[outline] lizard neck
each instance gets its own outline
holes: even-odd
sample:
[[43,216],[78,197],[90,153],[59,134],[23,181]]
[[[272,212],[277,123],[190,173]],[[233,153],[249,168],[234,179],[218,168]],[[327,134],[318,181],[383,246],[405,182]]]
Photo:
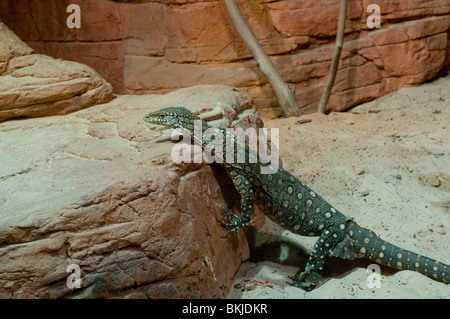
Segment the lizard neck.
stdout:
[[177,127],[182,129],[186,131],[192,136],[202,133],[211,126],[208,123],[203,120],[199,118],[194,118],[196,119],[189,119],[185,121],[184,121],[179,125]]

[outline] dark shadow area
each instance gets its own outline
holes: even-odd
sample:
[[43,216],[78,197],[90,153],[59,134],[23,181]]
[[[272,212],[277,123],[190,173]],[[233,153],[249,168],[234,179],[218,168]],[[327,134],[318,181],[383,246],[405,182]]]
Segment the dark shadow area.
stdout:
[[[256,240],[252,242],[250,256],[250,261],[255,263],[264,261],[268,261],[287,266],[298,267],[298,273],[303,272],[306,266],[309,255],[304,247],[284,240],[281,236],[259,232],[256,236]],[[375,262],[365,258],[358,258],[351,260],[334,257],[330,257],[325,262],[323,277],[330,279],[333,278],[340,278],[344,277],[353,271],[359,268],[367,269],[367,267]],[[385,276],[391,276],[400,270],[379,264],[381,274]],[[260,242],[259,246],[255,246],[255,242]]]
[[227,207],[231,209],[235,209],[240,210],[240,195],[234,186],[233,182],[231,178],[228,174],[225,168],[219,164],[215,162],[209,165],[213,172],[214,176],[218,183],[221,189],[222,195],[226,203]]
[[[262,245],[256,246],[252,242],[250,257],[250,262],[271,261],[278,264],[289,266],[298,267],[304,269],[307,263],[308,255],[305,249],[303,248],[288,242],[280,240],[274,240],[273,237],[275,236],[271,236],[273,241],[267,243]],[[256,237],[261,236],[259,232]]]

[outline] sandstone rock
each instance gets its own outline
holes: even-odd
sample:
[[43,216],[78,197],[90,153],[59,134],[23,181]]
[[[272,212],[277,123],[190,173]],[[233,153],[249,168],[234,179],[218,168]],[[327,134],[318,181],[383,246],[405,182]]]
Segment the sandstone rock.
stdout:
[[0,48],[0,61],[3,65],[0,75],[0,121],[16,117],[34,117],[58,114],[65,114],[100,103],[106,102],[112,99],[112,87],[92,69],[79,63],[59,60],[39,54],[32,54],[32,50],[15,36],[5,25],[0,22],[0,33],[1,37]]
[[[202,86],[175,91],[167,95],[118,96],[114,101],[62,116],[55,116],[0,123],[0,161],[9,164],[0,166],[0,292],[1,298],[86,298],[109,297],[150,298],[224,298],[242,262],[250,257],[246,236],[224,238],[226,231],[215,220],[222,218],[222,206],[230,199],[222,183],[218,184],[215,178],[221,172],[216,167],[203,164],[174,164],[170,157],[173,145],[170,141],[162,143],[160,139],[170,139],[170,130],[144,123],[142,117],[146,113],[163,107],[181,105],[188,107],[213,123],[246,127],[263,125],[249,97],[236,89],[223,86]],[[81,288],[72,290],[67,285],[67,266],[77,264],[81,271]]]
[[126,67],[124,75],[128,93],[154,93],[162,91],[166,92],[177,88],[188,87],[190,83],[208,84],[212,83],[240,87],[246,84],[258,85],[265,82],[259,74],[259,71],[254,63],[236,63],[228,65],[218,65],[214,67],[194,64],[184,64],[172,63],[168,61],[163,57],[146,57],[126,56],[125,61]]
[[[322,1],[291,1],[279,1],[268,4],[270,9],[269,13],[271,21],[276,29],[285,37],[304,35],[319,37],[336,36],[339,7],[339,1],[322,0]],[[347,19],[345,28],[346,32],[360,31],[360,20],[362,8],[360,1],[349,1],[347,12]]]
[[[439,15],[448,14],[450,10],[450,6],[447,0],[443,0],[421,1],[422,0],[412,1],[398,1],[380,0],[375,2],[381,7],[382,23],[386,21],[393,22],[400,20],[407,20],[419,17]],[[363,0],[363,7],[366,8],[370,4],[375,3],[370,0]]]
[[33,47],[47,55],[62,57],[66,60],[75,61],[92,67],[105,79],[112,85],[115,93],[123,92],[123,75],[124,55],[122,43],[118,41],[90,42],[77,41],[73,42],[56,42],[32,43]]
[[[81,5],[83,20],[81,29],[68,29],[64,24],[66,17],[65,2],[50,0],[43,4],[28,0],[17,2],[0,2],[0,17],[25,41],[37,52],[83,63],[95,68],[97,72],[112,84],[117,93],[137,94],[162,93],[199,84],[222,84],[237,87],[252,96],[258,109],[279,108],[276,97],[234,28],[221,1],[156,0],[152,1],[130,0],[125,1],[84,0]],[[448,38],[450,6],[446,0],[377,1],[381,9],[381,29],[369,29],[366,21],[371,13],[366,10],[371,0],[350,0],[348,6],[345,40],[338,75],[342,80],[333,93],[341,96],[335,100],[346,105],[329,103],[328,110],[345,110],[362,101],[408,86],[416,85],[433,77],[443,68],[448,68],[450,53]],[[297,101],[306,113],[315,111],[326,79],[334,45],[340,0],[274,1],[259,0],[247,1],[238,0],[238,6],[258,39],[286,80],[297,87]],[[348,73],[361,74],[375,67],[379,70],[369,75],[370,80],[357,83],[359,79],[348,77]],[[45,19],[48,15],[59,19]],[[344,69],[354,67],[353,71]]]
[[[168,37],[166,50],[164,55],[168,61],[177,63],[190,62],[200,63],[206,61],[230,62],[252,57],[250,53],[235,30],[235,29],[222,2],[197,2],[190,5],[167,10],[166,21]],[[279,36],[264,18],[266,8],[263,3],[254,3],[250,5],[245,1],[238,3],[253,32],[265,50],[269,54],[278,54],[291,51],[309,45],[309,37],[304,35],[294,36],[288,38]],[[178,21],[178,23],[171,23],[171,21]]]
[[164,55],[164,51],[168,40],[168,22],[166,18],[166,6],[160,3],[147,3],[143,4],[137,4],[130,6],[122,6],[120,14],[124,17],[124,29],[127,33],[123,46],[124,55],[143,56],[160,56]]
[[0,46],[0,63],[5,66],[1,71],[0,76],[5,72],[8,61],[14,57],[26,55],[34,53],[32,49],[29,47],[18,37],[4,24],[0,22],[0,33],[1,37]]
[[449,29],[450,20],[450,16],[443,16],[439,17],[433,17],[417,21],[412,21],[397,25],[390,26],[370,33],[369,37],[376,42],[377,46],[380,46],[398,43],[407,41],[411,39],[417,39],[441,33],[445,33]]

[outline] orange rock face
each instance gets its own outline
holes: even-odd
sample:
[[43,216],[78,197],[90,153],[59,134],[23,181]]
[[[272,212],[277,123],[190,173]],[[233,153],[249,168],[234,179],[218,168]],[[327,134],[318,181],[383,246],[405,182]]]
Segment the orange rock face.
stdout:
[[[223,84],[237,87],[250,94],[262,112],[279,108],[275,95],[234,28],[221,1],[187,1],[183,0],[157,1],[125,1],[89,0],[79,1],[82,15],[81,29],[69,29],[65,23],[69,1],[54,0],[43,2],[29,0],[19,2],[5,1],[0,4],[0,19],[37,52],[60,58],[84,63],[96,69],[114,88],[117,93],[141,94],[146,93],[164,93],[180,88],[202,84]],[[342,110],[406,86],[417,85],[433,77],[443,68],[449,66],[450,56],[448,36],[450,16],[450,6],[447,0],[422,1],[350,0],[348,5],[345,42],[335,88],[328,106],[329,110]],[[287,82],[296,85],[298,105],[306,112],[315,111],[326,79],[337,27],[339,0],[291,1],[256,1],[238,1],[241,10],[256,36]],[[369,29],[366,22],[371,13],[366,10],[370,4],[378,4],[381,11],[381,28]]]

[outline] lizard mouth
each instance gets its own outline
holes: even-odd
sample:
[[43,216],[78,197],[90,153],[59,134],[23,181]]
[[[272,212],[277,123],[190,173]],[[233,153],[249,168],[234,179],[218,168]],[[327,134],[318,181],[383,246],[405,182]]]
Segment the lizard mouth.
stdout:
[[164,116],[158,115],[149,114],[143,117],[144,121],[149,122],[147,123],[158,124],[166,124],[166,122]]

